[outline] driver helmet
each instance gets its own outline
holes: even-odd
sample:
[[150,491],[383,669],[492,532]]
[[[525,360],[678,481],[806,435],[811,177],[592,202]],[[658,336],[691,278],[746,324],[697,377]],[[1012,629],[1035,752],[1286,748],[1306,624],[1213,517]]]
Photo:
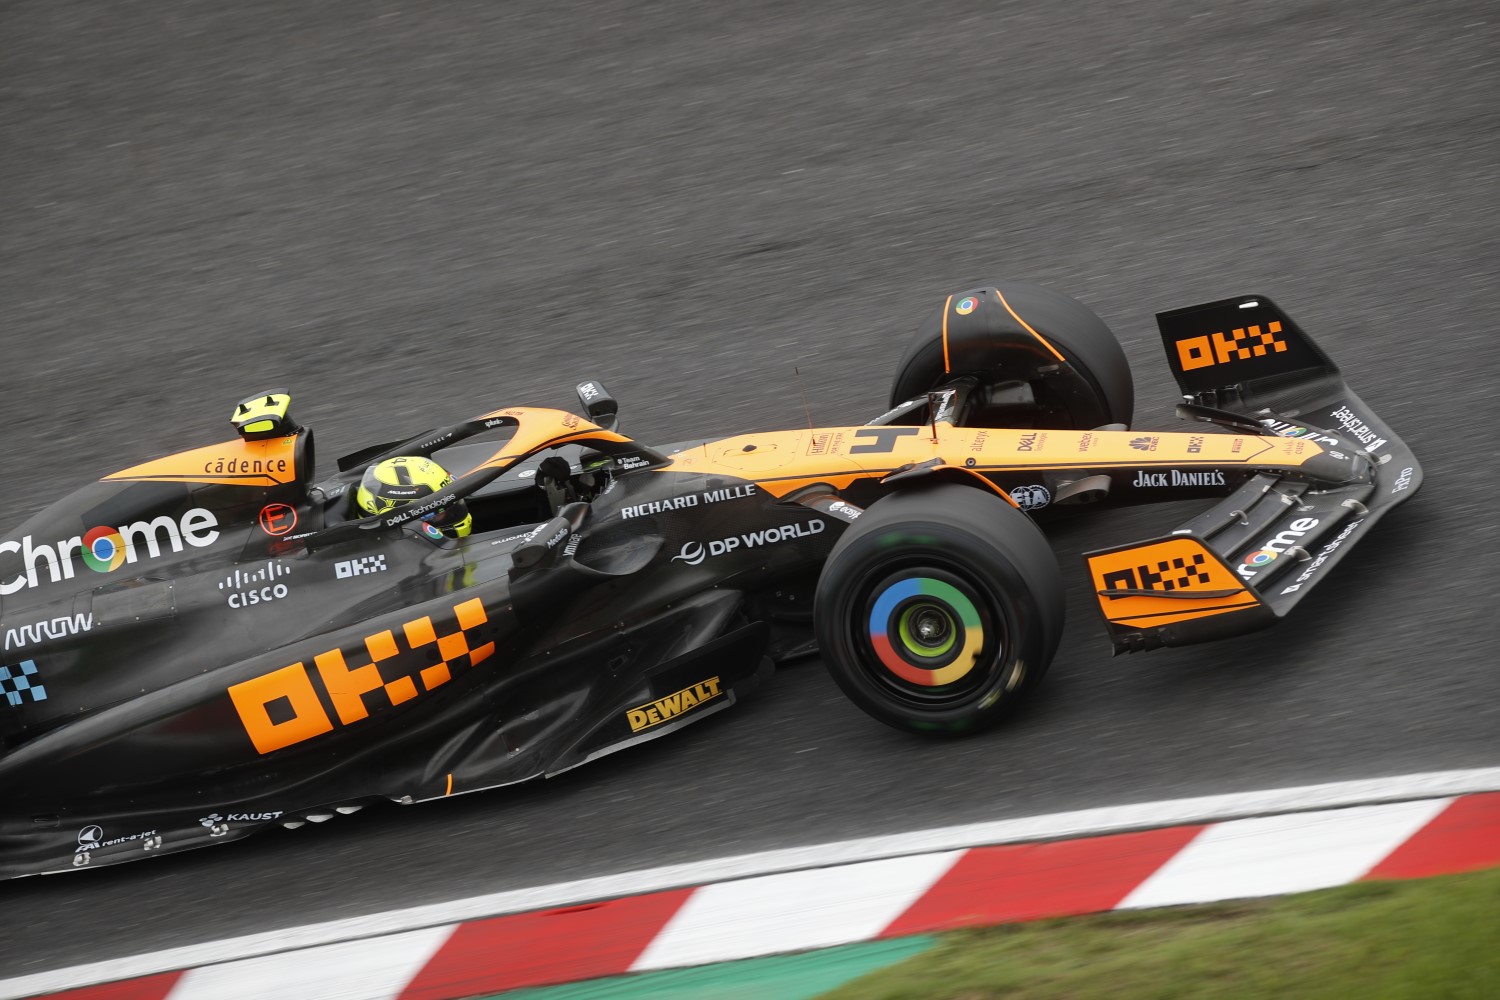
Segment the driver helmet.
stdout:
[[[365,471],[355,495],[355,502],[362,516],[387,514],[398,508],[440,491],[452,483],[453,477],[439,464],[429,458],[418,456],[398,456],[375,463]],[[472,530],[472,516],[463,500],[456,500],[421,517],[424,530],[431,534],[433,529],[450,538],[465,538]]]

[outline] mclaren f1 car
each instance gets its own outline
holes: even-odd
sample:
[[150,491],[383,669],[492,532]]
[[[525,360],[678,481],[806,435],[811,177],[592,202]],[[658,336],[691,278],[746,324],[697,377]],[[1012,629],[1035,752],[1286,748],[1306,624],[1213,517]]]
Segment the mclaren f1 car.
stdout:
[[[237,839],[264,826],[319,821],[384,798],[407,804],[550,776],[726,709],[786,660],[817,652],[842,690],[874,719],[918,733],[957,734],[984,728],[1017,707],[1042,679],[1064,628],[1060,570],[1033,515],[1055,508],[1099,509],[1168,500],[1218,500],[1175,531],[1086,554],[1086,575],[1117,653],[1217,639],[1272,625],[1312,590],[1389,509],[1418,490],[1423,472],[1408,448],[1345,386],[1337,366],[1266,296],[1242,296],[1158,315],[1167,361],[1182,393],[1182,430],[1132,430],[1133,383],[1118,341],[1080,302],[1030,284],[1000,283],[949,295],[897,365],[889,410],[864,425],[817,427],[651,447],[620,433],[617,403],[597,380],[580,383],[576,410],[510,406],[411,438],[366,447],[319,474],[310,431],[293,420],[286,391],[263,392],[236,407],[232,438],[106,475],[36,514],[0,539],[0,876],[18,876],[95,866]],[[458,475],[437,493],[380,515],[361,517],[351,498],[365,468],[397,455],[432,456]],[[449,539],[423,517],[461,501],[473,517],[473,534]]]

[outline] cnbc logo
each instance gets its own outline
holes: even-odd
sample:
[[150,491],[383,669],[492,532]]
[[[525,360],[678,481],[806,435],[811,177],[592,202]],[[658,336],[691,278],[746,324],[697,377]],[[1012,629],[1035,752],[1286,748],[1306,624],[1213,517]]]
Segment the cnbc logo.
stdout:
[[[192,508],[178,518],[165,515],[116,527],[96,526],[78,535],[57,542],[37,544],[29,534],[19,540],[0,540],[0,597],[40,585],[44,578],[52,583],[75,578],[75,553],[87,569],[100,574],[110,573],[126,564],[159,557],[165,551],[182,552],[185,544],[201,548],[212,544],[219,538],[218,523],[214,513],[202,508]],[[22,571],[10,576],[5,575],[14,565],[6,556],[18,556]]]

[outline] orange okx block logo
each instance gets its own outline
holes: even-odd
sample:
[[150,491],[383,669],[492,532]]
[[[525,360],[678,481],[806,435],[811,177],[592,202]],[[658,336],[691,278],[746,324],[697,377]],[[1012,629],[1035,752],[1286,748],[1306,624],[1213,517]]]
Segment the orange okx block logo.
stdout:
[[1256,325],[1231,330],[1227,335],[1221,332],[1177,341],[1178,359],[1183,372],[1275,353],[1285,352],[1288,348],[1286,342],[1277,336],[1282,330],[1280,321],[1271,321],[1264,332]]
[[[334,649],[313,656],[314,671],[301,661],[228,687],[228,693],[248,736],[259,754],[270,753],[359,722],[375,712],[410,701],[450,681],[459,660],[472,668],[495,652],[493,641],[470,647],[470,632],[489,621],[479,598],[455,606],[456,631],[439,636],[429,615],[402,625],[405,648],[390,629],[363,638],[363,658],[357,650]],[[337,724],[324,707],[332,704]]]

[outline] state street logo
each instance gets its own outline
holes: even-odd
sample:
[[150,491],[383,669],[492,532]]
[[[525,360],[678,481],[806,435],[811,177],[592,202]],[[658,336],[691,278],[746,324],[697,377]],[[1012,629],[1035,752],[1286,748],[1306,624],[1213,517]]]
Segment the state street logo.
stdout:
[[1045,507],[1050,503],[1051,495],[1047,489],[1040,485],[1027,485],[1012,489],[1009,494],[1011,498],[1021,510],[1028,511]]

